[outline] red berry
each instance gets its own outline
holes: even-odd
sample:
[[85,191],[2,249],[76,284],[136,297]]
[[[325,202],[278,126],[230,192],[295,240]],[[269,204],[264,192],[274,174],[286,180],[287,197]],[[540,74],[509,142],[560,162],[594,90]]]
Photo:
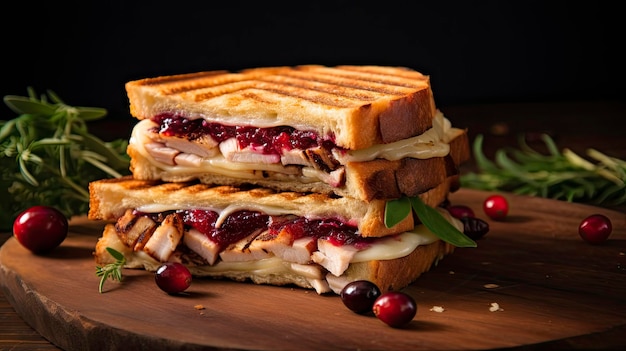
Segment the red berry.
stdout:
[[492,219],[497,220],[503,219],[507,216],[509,209],[508,202],[504,196],[495,194],[497,195],[492,195],[486,198],[483,204],[483,209],[486,215]]
[[349,283],[343,288],[340,294],[342,302],[351,310],[356,313],[363,314],[371,311],[375,300],[381,295],[381,292],[377,285],[370,281],[364,280],[357,280]]
[[460,219],[466,217],[475,217],[475,213],[474,212],[470,207],[463,205],[452,205],[454,206],[449,206],[447,209],[450,214],[454,217]]
[[159,288],[169,294],[177,294],[185,291],[191,284],[192,280],[192,276],[188,268],[180,262],[166,262],[157,269],[155,273],[155,281]]
[[374,303],[372,309],[376,317],[391,327],[398,328],[408,324],[415,316],[417,312],[417,305],[414,299],[409,295],[405,293],[397,291],[389,291],[378,297]]
[[594,214],[589,216],[582,221],[579,226],[579,234],[583,240],[591,244],[598,244],[603,242],[607,240],[610,235],[612,231],[612,224],[609,218],[601,214]]
[[68,222],[67,217],[54,207],[42,206],[34,206],[27,209],[18,215],[13,224],[13,233],[18,242],[34,253],[39,254],[44,254],[51,251],[62,243],[67,236],[68,230]]

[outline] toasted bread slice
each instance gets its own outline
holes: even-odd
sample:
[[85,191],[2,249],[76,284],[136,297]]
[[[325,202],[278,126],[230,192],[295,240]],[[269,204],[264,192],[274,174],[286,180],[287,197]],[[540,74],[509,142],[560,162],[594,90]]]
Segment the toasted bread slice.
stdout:
[[157,115],[166,113],[181,115],[189,119],[201,118],[229,125],[272,126],[292,126],[298,129],[312,130],[325,137],[332,136],[336,145],[349,150],[363,149],[378,144],[389,143],[419,135],[431,127],[436,110],[429,77],[413,70],[404,67],[350,66],[327,67],[316,65],[305,65],[293,67],[272,67],[251,69],[235,73],[220,71],[212,71],[142,79],[128,82],[126,88],[132,115],[139,119],[149,119]]
[[[416,224],[413,216],[409,216],[391,228],[387,228],[384,223],[384,216],[386,201],[378,200],[367,202],[351,198],[333,196],[317,193],[279,192],[266,188],[229,186],[225,185],[212,185],[195,182],[170,183],[159,181],[138,180],[129,176],[121,178],[97,180],[89,184],[90,199],[89,218],[95,220],[118,220],[127,210],[142,209],[147,212],[154,211],[202,208],[209,208],[219,211],[239,209],[257,210],[261,212],[287,214],[309,218],[332,218],[356,226],[362,237],[382,237],[412,230]],[[453,176],[418,196],[429,206],[436,207],[446,200],[451,188],[456,188],[458,184],[458,176]]]

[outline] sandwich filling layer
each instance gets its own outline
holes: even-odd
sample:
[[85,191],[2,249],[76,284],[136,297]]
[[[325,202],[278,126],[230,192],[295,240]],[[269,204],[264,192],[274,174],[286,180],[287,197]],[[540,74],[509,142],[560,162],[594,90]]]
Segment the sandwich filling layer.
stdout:
[[380,159],[394,161],[407,158],[424,159],[447,156],[450,151],[449,142],[464,131],[451,127],[450,122],[439,110],[433,119],[432,127],[420,135],[391,143],[375,145],[366,149],[348,150],[335,145],[332,136],[321,136],[313,131],[301,130],[286,126],[260,127],[211,123],[201,118],[189,119],[172,114],[162,114],[149,120],[141,120],[133,130],[129,145],[151,164],[172,178],[180,174],[187,181],[194,175],[213,174],[240,179],[274,179],[297,180],[302,183],[322,182],[336,188],[344,187],[346,180],[346,165],[353,162],[364,162]]
[[[108,225],[104,235],[97,244],[96,252],[104,252],[104,247],[112,247],[121,251],[130,259],[129,264],[131,268],[147,268],[153,270],[162,262],[179,261],[191,267],[200,276],[218,276],[239,272],[261,276],[265,274],[287,274],[293,277],[289,281],[308,288],[313,288],[319,293],[334,291],[342,284],[342,277],[351,264],[380,260],[392,260],[409,255],[419,247],[437,242],[439,238],[421,224],[410,231],[381,238],[364,238],[360,236],[356,227],[333,218],[315,219],[283,214],[275,215],[244,209],[222,212],[208,209],[162,210],[158,212],[146,212],[149,207],[128,210],[113,224]],[[447,211],[440,209],[445,218],[462,231],[463,227],[459,221],[451,217]]]

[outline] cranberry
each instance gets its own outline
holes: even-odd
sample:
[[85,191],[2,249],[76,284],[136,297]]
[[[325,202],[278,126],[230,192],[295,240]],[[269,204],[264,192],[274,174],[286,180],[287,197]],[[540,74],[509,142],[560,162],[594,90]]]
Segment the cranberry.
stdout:
[[470,207],[463,205],[455,205],[447,207],[448,212],[454,217],[460,219],[466,217],[475,217],[475,213],[474,212]]
[[155,281],[159,288],[169,294],[177,294],[185,291],[191,284],[192,280],[192,276],[188,268],[180,262],[166,262],[157,269],[155,273]]
[[397,291],[389,291],[379,296],[375,301],[372,309],[376,317],[391,327],[398,328],[408,324],[415,316],[417,312],[417,305],[414,299],[409,295],[405,293]]
[[364,280],[357,280],[349,283],[343,288],[340,294],[341,299],[345,306],[354,312],[361,314],[371,312],[374,302],[381,294],[381,292],[377,285],[370,281]]
[[497,195],[492,195],[486,198],[483,204],[483,209],[486,215],[492,219],[497,220],[503,219],[507,216],[509,209],[508,201],[504,196],[495,194]]
[[460,219],[464,226],[464,234],[470,238],[474,240],[480,239],[482,237],[489,231],[489,224],[483,220],[475,217],[470,217],[466,216],[461,218]]
[[67,236],[68,230],[68,218],[55,208],[41,205],[31,207],[20,213],[13,223],[13,233],[18,242],[34,253],[39,254],[43,254],[51,251],[62,243]]
[[579,226],[579,234],[583,240],[591,244],[599,244],[607,240],[610,235],[612,231],[612,224],[609,218],[601,214],[594,214],[589,216],[582,221]]

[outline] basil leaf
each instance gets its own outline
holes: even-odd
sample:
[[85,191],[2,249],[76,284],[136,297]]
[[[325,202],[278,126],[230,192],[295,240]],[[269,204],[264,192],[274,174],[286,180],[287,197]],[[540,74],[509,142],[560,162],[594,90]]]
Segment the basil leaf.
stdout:
[[407,197],[402,197],[402,198],[391,200],[387,202],[385,207],[384,222],[386,227],[389,228],[393,227],[405,218],[411,213],[411,203]]
[[447,220],[435,209],[425,204],[418,196],[409,198],[414,210],[423,224],[434,234],[442,240],[451,244],[457,247],[477,247],[478,244],[461,232]]

